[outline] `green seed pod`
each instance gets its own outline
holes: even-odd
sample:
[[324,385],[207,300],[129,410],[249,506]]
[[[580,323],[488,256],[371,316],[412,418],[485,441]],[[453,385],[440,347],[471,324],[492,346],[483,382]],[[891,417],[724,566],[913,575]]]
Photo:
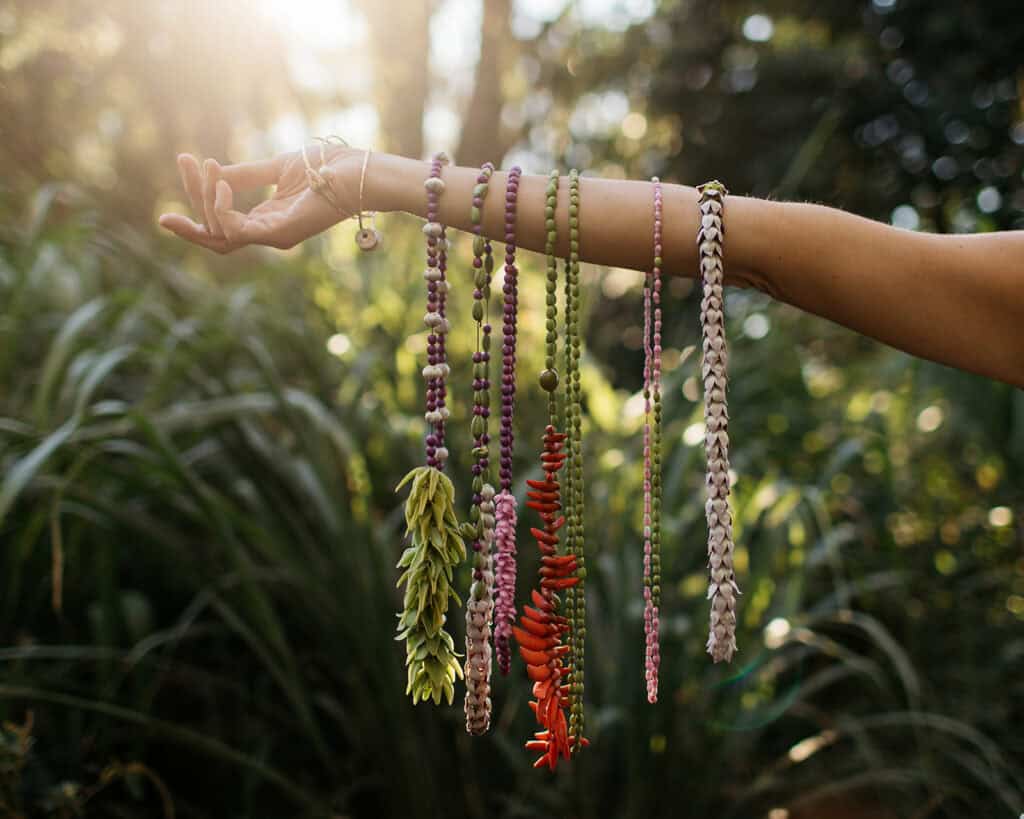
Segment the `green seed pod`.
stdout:
[[557,371],[551,368],[544,370],[539,377],[539,383],[542,389],[550,393],[557,389],[559,379]]

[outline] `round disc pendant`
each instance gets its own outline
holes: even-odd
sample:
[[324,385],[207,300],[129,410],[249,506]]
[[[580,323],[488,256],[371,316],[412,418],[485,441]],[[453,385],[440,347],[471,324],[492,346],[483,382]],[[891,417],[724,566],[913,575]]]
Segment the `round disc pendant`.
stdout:
[[364,228],[357,231],[355,238],[357,244],[362,251],[371,251],[377,248],[380,238],[380,234],[376,229]]

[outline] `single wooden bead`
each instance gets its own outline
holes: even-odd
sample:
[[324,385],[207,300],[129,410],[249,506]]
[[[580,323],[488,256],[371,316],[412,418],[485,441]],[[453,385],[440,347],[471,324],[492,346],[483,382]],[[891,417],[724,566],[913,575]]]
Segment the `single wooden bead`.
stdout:
[[552,394],[557,388],[559,381],[558,372],[552,368],[547,368],[539,375],[539,383],[542,389]]

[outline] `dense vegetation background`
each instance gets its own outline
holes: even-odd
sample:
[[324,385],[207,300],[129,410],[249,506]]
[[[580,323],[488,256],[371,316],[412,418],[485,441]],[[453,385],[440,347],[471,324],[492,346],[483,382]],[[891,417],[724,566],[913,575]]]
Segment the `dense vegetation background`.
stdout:
[[[460,708],[413,707],[403,693],[402,647],[393,641],[401,508],[391,489],[421,453],[418,229],[409,217],[386,218],[387,250],[357,258],[346,226],[289,254],[251,250],[223,260],[159,237],[153,216],[179,198],[173,155],[185,149],[236,161],[272,150],[283,123],[303,134],[337,130],[335,112],[361,111],[377,123],[377,146],[420,156],[447,123],[461,164],[518,159],[533,173],[572,163],[597,174],[699,181],[719,175],[737,192],[822,201],[916,230],[971,231],[1024,228],[1024,16],[1011,0],[560,2],[382,2],[290,3],[306,30],[332,9],[346,23],[297,48],[295,31],[246,3],[0,0],[0,744],[0,815],[7,817],[555,816],[907,817],[1015,816],[1024,810],[1024,392],[907,357],[752,292],[729,293],[742,650],[733,668],[713,667],[703,652],[706,613],[696,303],[688,279],[672,281],[667,309],[666,535],[662,697],[656,708],[644,703],[639,570],[640,273],[587,268],[585,386],[589,545],[593,568],[589,611],[591,749],[555,776],[532,771],[520,744],[531,729],[522,669],[497,682],[495,729],[482,741],[465,736]],[[531,259],[523,286],[523,373],[538,369],[540,279]],[[528,474],[545,406],[525,377],[516,470]],[[467,400],[456,400],[454,476],[465,499],[469,448],[457,445]],[[469,332],[454,334],[455,387],[468,384]],[[520,571],[529,578],[537,558],[523,541]],[[465,305],[456,299],[455,327],[467,327]]]

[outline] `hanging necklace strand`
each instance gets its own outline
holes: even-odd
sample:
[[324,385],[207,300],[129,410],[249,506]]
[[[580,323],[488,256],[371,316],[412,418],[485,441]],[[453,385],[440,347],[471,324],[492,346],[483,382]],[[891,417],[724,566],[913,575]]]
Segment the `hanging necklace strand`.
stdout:
[[643,444],[644,466],[643,486],[644,490],[644,578],[645,678],[648,702],[657,703],[660,659],[659,633],[660,583],[661,440],[661,394],[660,387],[661,365],[661,265],[662,197],[660,180],[655,176],[652,180],[654,188],[654,253],[652,269],[646,276],[643,299],[644,303],[644,349],[645,353],[643,393],[645,405],[644,440]]
[[531,532],[541,553],[540,590],[531,592],[532,606],[524,605],[519,627],[513,627],[520,653],[527,665],[528,676],[533,682],[533,700],[530,704],[542,729],[526,745],[526,749],[541,752],[534,767],[548,766],[553,771],[559,758],[569,758],[574,746],[589,744],[581,735],[570,735],[565,709],[569,706],[573,676],[571,649],[572,634],[564,639],[571,628],[569,618],[560,612],[559,592],[565,592],[578,584],[576,556],[558,552],[559,532],[567,520],[562,514],[561,494],[557,474],[567,462],[567,454],[563,449],[568,435],[557,431],[557,404],[555,394],[559,379],[555,367],[557,348],[557,260],[555,253],[557,234],[555,215],[559,182],[559,173],[552,170],[546,191],[546,217],[547,241],[545,369],[540,376],[540,385],[548,394],[549,423],[545,431],[541,459],[544,480],[528,480],[528,506],[538,512],[544,525],[544,529],[532,528]]
[[473,355],[473,414],[471,422],[472,453],[476,460],[473,466],[471,520],[467,527],[473,553],[473,578],[466,610],[465,713],[467,732],[480,736],[489,729],[491,715],[490,685],[492,666],[491,636],[494,580],[491,557],[495,526],[495,492],[490,480],[488,419],[490,414],[490,393],[489,366],[492,329],[488,317],[493,259],[491,243],[481,233],[482,211],[494,167],[490,162],[483,164],[473,191],[471,218],[474,233],[472,270],[474,279],[472,315],[476,324],[476,350]]
[[436,705],[443,698],[450,704],[454,699],[454,681],[463,674],[451,634],[444,629],[449,598],[459,599],[450,584],[454,569],[466,559],[466,553],[454,508],[454,486],[442,470],[448,454],[444,444],[444,426],[448,413],[445,403],[445,380],[448,374],[444,341],[449,328],[445,313],[447,286],[445,278],[447,245],[444,225],[438,222],[440,196],[446,187],[440,173],[448,158],[440,153],[432,160],[430,176],[424,183],[427,193],[427,222],[423,227],[427,245],[427,263],[423,274],[427,284],[427,311],[423,320],[428,329],[427,362],[422,374],[426,381],[425,448],[426,464],[410,471],[396,489],[412,482],[405,506],[406,537],[411,541],[396,566],[404,570],[397,584],[406,586],[398,626],[398,638],[406,643],[407,689],[414,703],[431,699]]
[[450,161],[444,152],[436,154],[432,161],[430,177],[424,182],[428,197],[427,220],[422,230],[427,238],[427,267],[424,272],[428,290],[427,309],[424,321],[429,331],[427,342],[428,364],[422,373],[427,380],[426,419],[432,430],[426,438],[427,465],[443,470],[449,454],[445,444],[445,424],[449,414],[446,404],[446,378],[449,371],[446,359],[446,337],[449,327],[446,315],[448,284],[446,280],[447,258],[446,227],[438,221],[440,195],[445,187],[440,170]]
[[728,498],[730,491],[727,392],[727,351],[724,323],[723,270],[724,202],[728,191],[721,182],[714,180],[698,187],[700,218],[698,240],[700,272],[703,288],[701,315],[703,350],[702,374],[705,403],[705,447],[707,466],[706,482],[707,490],[706,512],[708,531],[708,558],[710,577],[708,596],[711,601],[710,624],[707,650],[715,662],[730,662],[736,649],[736,598],[740,593],[734,576],[732,521]]
[[[579,268],[580,218],[579,172],[574,168],[569,172],[569,255],[566,260],[565,345],[568,363],[566,378],[566,430],[570,442],[567,492],[573,499],[566,515],[569,522],[569,551],[576,559],[577,585],[567,590],[567,610],[571,624],[572,674],[570,689],[570,736],[582,737],[584,728],[584,711],[585,639],[586,631],[585,608],[584,497],[582,454],[581,392],[579,364],[581,350]],[[573,750],[577,751],[582,745],[574,743]]]
[[517,509],[515,496],[511,493],[514,440],[513,424],[516,387],[516,358],[518,291],[518,271],[516,265],[516,237],[515,232],[518,190],[521,172],[517,165],[508,172],[505,199],[505,256],[503,294],[503,333],[501,390],[500,453],[499,467],[500,491],[495,500],[495,514],[496,518],[495,539],[497,547],[494,638],[499,670],[504,676],[509,673],[511,665],[510,641],[515,614]]

